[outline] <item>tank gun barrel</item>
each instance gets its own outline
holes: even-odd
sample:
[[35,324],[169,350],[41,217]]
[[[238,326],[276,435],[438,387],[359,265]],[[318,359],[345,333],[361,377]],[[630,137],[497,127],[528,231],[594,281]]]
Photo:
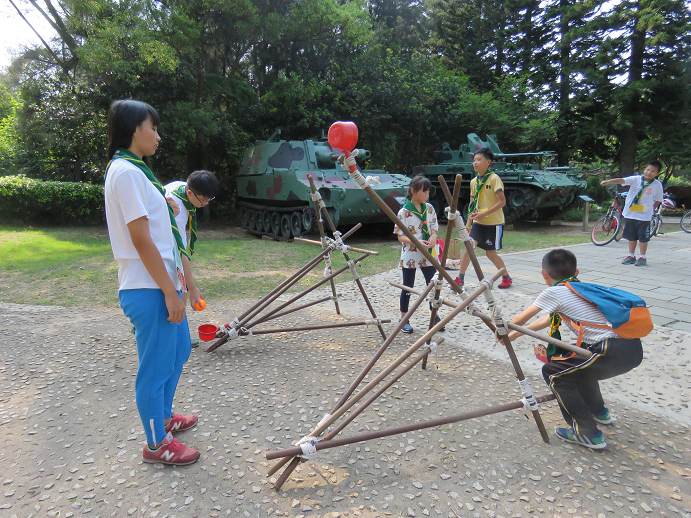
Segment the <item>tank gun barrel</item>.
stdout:
[[536,152],[514,153],[494,153],[494,158],[514,157],[535,156],[539,156],[552,157],[557,155],[554,151],[542,151],[540,152]]

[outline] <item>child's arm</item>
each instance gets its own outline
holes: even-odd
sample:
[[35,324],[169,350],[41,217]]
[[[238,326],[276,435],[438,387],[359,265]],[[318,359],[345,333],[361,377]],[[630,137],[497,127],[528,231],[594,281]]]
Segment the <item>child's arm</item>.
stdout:
[[[542,309],[532,304],[530,307],[514,317],[510,322],[522,326],[529,320],[540,312]],[[545,316],[524,327],[533,330],[538,330],[546,328],[550,325],[550,316]],[[514,340],[524,334],[517,331],[512,331],[509,335],[510,340]]]
[[200,307],[201,292],[196,286],[192,273],[191,263],[187,257],[181,254],[181,258],[185,277],[185,281],[187,286],[189,299],[190,304],[192,308],[195,308],[195,304],[199,303]]
[[127,226],[133,245],[147,270],[153,279],[163,292],[165,297],[165,302],[169,315],[168,320],[172,323],[179,323],[185,318],[185,305],[182,299],[178,295],[174,285],[167,271],[162,258],[150,234],[148,218],[144,216],[127,223]]
[[617,178],[613,179],[604,180],[601,182],[601,186],[604,186],[610,184],[617,184],[621,185],[625,184],[625,179],[623,178]]

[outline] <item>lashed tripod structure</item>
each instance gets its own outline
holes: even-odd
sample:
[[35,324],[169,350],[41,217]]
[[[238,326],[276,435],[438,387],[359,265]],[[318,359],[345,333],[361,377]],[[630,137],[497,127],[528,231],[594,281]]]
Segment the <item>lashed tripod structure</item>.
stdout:
[[[485,278],[470,243],[470,238],[456,208],[456,203],[460,189],[461,176],[457,174],[453,197],[442,182],[450,206],[448,216],[447,243],[455,227],[464,243],[480,280],[480,286],[469,295],[455,283],[443,266],[447,252],[442,253],[441,263],[436,260],[373,190],[358,170],[353,160],[348,160],[350,151],[357,141],[357,127],[354,140],[342,134],[356,125],[352,123],[335,123],[329,131],[329,141],[332,146],[345,152],[351,176],[371,197],[437,270],[437,279],[431,281],[423,292],[412,289],[408,290],[420,295],[377,352],[336,405],[330,414],[326,414],[309,435],[302,438],[295,447],[266,453],[267,460],[282,459],[269,469],[268,476],[273,475],[286,464],[290,463],[274,484],[275,489],[279,489],[301,461],[308,460],[319,450],[461,421],[518,408],[531,412],[544,442],[550,442],[539,412],[538,403],[555,399],[553,394],[535,398],[528,382],[523,373],[508,336],[510,328],[543,340],[547,338],[524,328],[504,321],[491,293],[493,284],[506,270],[500,270],[490,279]],[[518,401],[457,415],[374,432],[354,437],[334,439],[338,433],[388,388],[439,345],[443,341],[432,342],[432,337],[454,318],[463,311],[480,318],[504,345],[516,373],[523,398]],[[435,288],[430,326],[427,332],[379,374],[356,393],[354,391],[412,315]],[[354,410],[353,407],[419,349],[424,346],[423,351]],[[464,301],[458,304],[442,300],[440,294],[443,284],[442,277]],[[484,293],[491,315],[484,315],[474,303],[475,299]],[[442,303],[453,307],[452,312],[434,324],[437,309]],[[550,338],[548,341],[586,356],[589,352]],[[321,435],[333,424],[353,408],[351,414],[320,439]],[[353,126],[343,129],[344,124]]]
[[[230,323],[225,324],[217,333],[217,339],[206,351],[211,352],[230,340],[243,336],[360,326],[375,326],[386,341],[387,337],[381,324],[390,323],[391,319],[379,319],[371,303],[358,274],[357,267],[363,259],[371,255],[379,255],[376,251],[355,248],[345,244],[344,240],[361,227],[359,223],[344,235],[337,230],[329,216],[320,194],[316,189],[312,176],[307,175],[309,181],[320,233],[320,242],[300,238],[296,240],[321,246],[323,251]],[[368,308],[372,318],[359,321],[285,328],[255,329],[257,325],[324,302],[333,301],[337,314],[340,312],[334,278],[346,271],[350,272]],[[324,278],[276,307],[270,307],[276,300],[322,262],[325,262]],[[292,307],[295,302],[327,283],[330,284],[332,295]],[[346,263],[344,267],[334,270],[331,260],[331,254],[336,251],[342,253]],[[326,237],[322,216],[326,218],[334,238]],[[356,259],[350,259],[349,251],[363,254]]]

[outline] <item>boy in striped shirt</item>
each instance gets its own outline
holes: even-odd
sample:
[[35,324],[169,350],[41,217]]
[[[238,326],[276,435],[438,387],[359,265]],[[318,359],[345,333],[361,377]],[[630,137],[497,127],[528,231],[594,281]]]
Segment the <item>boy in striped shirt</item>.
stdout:
[[[543,257],[541,273],[545,282],[549,287],[540,294],[531,306],[512,319],[513,324],[522,325],[544,309],[551,314],[531,323],[528,328],[534,330],[550,327],[550,336],[560,339],[559,326],[563,320],[572,332],[579,334],[573,323],[580,323],[584,328],[581,346],[594,354],[590,358],[584,359],[550,344],[547,350],[547,362],[542,369],[543,377],[556,397],[565,420],[570,428],[556,428],[556,435],[562,440],[594,449],[606,448],[603,432],[598,429],[598,424],[610,424],[612,419],[600,392],[599,381],[623,374],[640,365],[643,355],[641,339],[622,339],[611,329],[587,327],[587,323],[609,326],[609,323],[594,304],[582,298],[566,286],[566,282],[578,282],[577,259],[572,252],[562,249],[553,249]],[[508,337],[513,340],[522,334],[514,331]]]

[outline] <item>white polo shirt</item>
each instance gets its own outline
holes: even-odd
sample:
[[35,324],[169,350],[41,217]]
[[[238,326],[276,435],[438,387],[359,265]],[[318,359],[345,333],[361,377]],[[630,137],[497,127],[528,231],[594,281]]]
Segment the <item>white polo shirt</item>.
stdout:
[[115,159],[107,170],[105,182],[105,202],[106,218],[111,245],[114,256],[119,265],[118,276],[120,290],[145,288],[160,289],[143,264],[132,242],[127,224],[141,217],[147,217],[151,237],[162,258],[169,276],[177,290],[181,290],[181,283],[177,275],[174,252],[176,244],[172,231],[167,202],[158,190],[138,167],[123,159]]

